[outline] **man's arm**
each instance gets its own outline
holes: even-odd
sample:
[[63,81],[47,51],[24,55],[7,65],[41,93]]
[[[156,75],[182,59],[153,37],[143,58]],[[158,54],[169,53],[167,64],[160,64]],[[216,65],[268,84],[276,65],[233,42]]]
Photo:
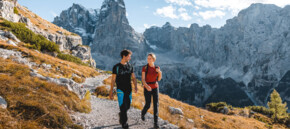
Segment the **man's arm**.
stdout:
[[137,81],[134,73],[131,74],[135,88],[135,92],[136,94],[138,89],[137,86]]
[[116,74],[112,74],[111,85],[110,94],[110,98],[112,101],[113,97],[113,90],[115,83],[116,78]]

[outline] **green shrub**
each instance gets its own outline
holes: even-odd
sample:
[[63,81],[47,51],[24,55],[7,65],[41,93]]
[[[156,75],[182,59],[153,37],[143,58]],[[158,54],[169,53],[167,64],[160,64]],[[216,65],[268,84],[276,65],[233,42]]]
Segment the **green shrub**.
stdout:
[[67,54],[59,53],[57,56],[58,58],[72,62],[83,65],[88,65],[84,63],[83,63],[81,59],[77,57]]
[[18,16],[19,13],[17,8],[15,6],[14,9],[14,14],[17,14]]
[[60,52],[59,50],[59,46],[55,43],[50,41],[44,37],[40,35],[36,34],[32,31],[27,28],[26,28],[24,23],[15,23],[5,20],[3,21],[5,22],[0,23],[0,25],[5,27],[15,35],[19,39],[23,42],[26,43],[28,43],[32,46],[29,48],[33,48],[36,49],[40,51],[55,52]]
[[[75,36],[79,36],[79,35],[75,33],[71,33],[71,35]],[[68,34],[67,33],[67,35],[68,35]]]
[[247,106],[249,107],[245,107],[255,112],[260,113],[264,115],[271,116],[273,115],[273,111],[265,107],[261,106]]
[[230,109],[233,107],[231,105],[227,105],[226,102],[218,102],[216,103],[212,103],[206,104],[206,109],[210,111],[216,112],[220,112],[224,107],[228,107],[226,108]]
[[105,73],[110,74],[112,74],[112,71],[105,71]]
[[222,119],[223,121],[227,121],[225,120],[228,118],[224,117]]

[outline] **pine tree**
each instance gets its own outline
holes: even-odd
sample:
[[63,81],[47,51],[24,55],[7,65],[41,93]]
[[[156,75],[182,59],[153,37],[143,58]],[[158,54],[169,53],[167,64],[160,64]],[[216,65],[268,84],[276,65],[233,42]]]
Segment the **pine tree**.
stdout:
[[288,113],[287,115],[287,110],[288,108],[286,107],[287,105],[286,101],[283,105],[282,100],[278,92],[274,89],[274,90],[271,94],[270,102],[268,102],[268,107],[269,105],[270,110],[272,110],[274,114],[272,116],[272,120],[273,118],[276,123],[278,119],[282,118],[287,117]]

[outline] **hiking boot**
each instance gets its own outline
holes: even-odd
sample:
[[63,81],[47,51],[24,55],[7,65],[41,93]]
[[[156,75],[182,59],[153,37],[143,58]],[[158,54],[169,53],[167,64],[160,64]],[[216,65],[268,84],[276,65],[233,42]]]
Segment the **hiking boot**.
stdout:
[[145,120],[145,115],[141,114],[141,118],[144,122]]
[[129,129],[129,125],[126,123],[127,124],[123,124],[122,127],[124,129]]
[[160,128],[158,124],[154,124],[154,129],[159,129]]

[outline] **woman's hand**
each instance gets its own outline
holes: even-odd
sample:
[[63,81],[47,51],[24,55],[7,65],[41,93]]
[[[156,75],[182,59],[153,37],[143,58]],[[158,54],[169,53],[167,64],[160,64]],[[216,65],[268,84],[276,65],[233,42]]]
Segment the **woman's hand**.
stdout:
[[146,87],[147,91],[151,91],[152,89],[150,86],[146,85],[145,84],[145,89]]
[[157,68],[156,69],[157,74],[158,73],[162,73],[160,69],[160,67],[159,67]]

